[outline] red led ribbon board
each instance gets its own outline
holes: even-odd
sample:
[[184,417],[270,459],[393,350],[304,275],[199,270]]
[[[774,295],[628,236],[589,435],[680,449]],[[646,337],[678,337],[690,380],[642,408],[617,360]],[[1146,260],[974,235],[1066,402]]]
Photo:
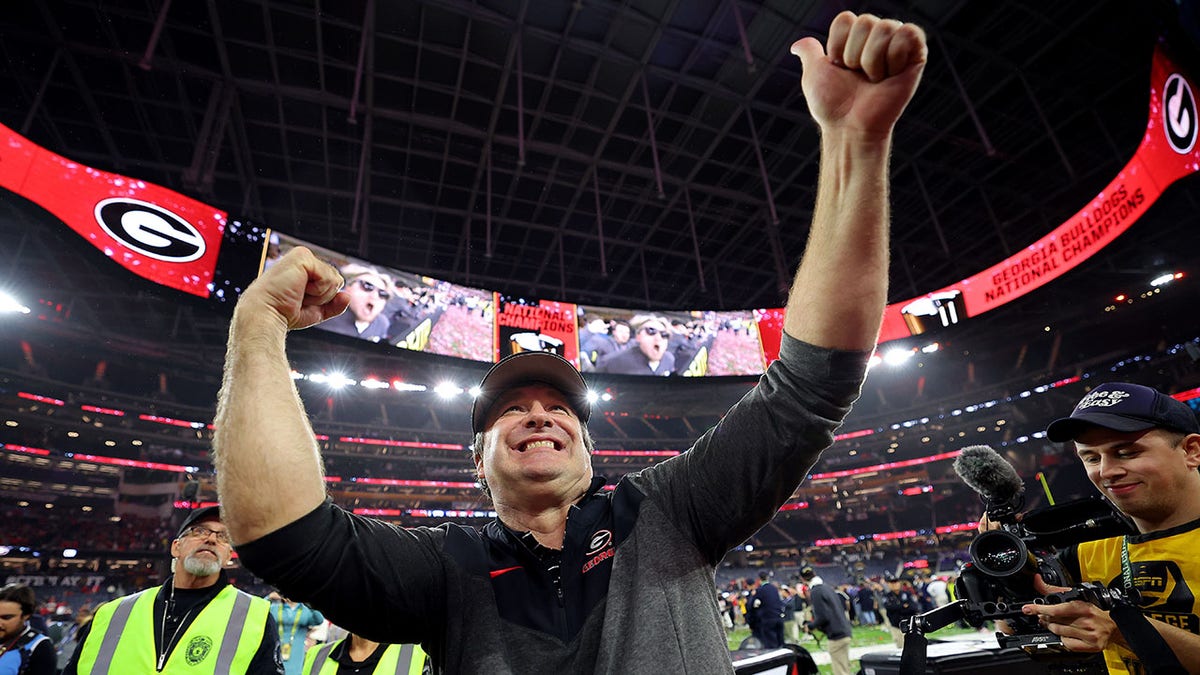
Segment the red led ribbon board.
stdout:
[[0,124],[0,186],[34,202],[51,213],[102,252],[130,272],[165,286],[204,298],[208,298],[227,217],[226,213],[163,187],[85,166],[42,148]]
[[[987,312],[1045,285],[1091,257],[1134,224],[1172,183],[1200,169],[1200,153],[1195,84],[1161,49],[1156,49],[1151,66],[1149,116],[1143,139],[1131,160],[1099,194],[1067,221],[1016,254],[968,278],[935,291],[886,307],[879,343],[919,335],[932,328],[948,327]],[[84,166],[42,148],[0,124],[0,185],[46,209],[127,270],[160,284],[201,297],[208,297],[227,218],[224,212],[159,186]],[[493,294],[495,316],[491,331],[491,358],[496,359],[524,350],[554,351],[578,365],[577,306],[549,300],[525,301]],[[754,313],[766,363],[778,358],[784,315],[783,309],[762,309]],[[477,353],[451,355],[487,360],[484,347]]]
[[[885,310],[879,343],[918,335],[933,327],[946,327],[984,313],[1016,299],[1052,281],[1094,255],[1137,221],[1172,183],[1200,169],[1200,146],[1197,142],[1196,88],[1192,80],[1157,47],[1152,61],[1149,118],[1143,138],[1132,159],[1096,197],[1064,223],[1022,251],[970,277],[927,294],[888,306]],[[759,311],[760,328],[767,360],[777,359],[783,311],[774,309]]]

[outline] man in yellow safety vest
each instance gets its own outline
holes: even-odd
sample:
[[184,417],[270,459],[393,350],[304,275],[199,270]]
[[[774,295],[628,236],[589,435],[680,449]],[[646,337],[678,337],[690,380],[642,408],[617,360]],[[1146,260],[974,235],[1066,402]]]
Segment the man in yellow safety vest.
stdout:
[[374,675],[422,675],[426,670],[426,655],[420,646],[412,644],[381,644],[351,633],[346,639],[333,642],[309,649],[306,654],[302,675],[352,675],[360,673],[370,673]]
[[80,630],[77,649],[63,672],[67,675],[86,674],[162,673],[282,675],[283,668],[279,655],[278,633],[267,601],[231,587],[223,569],[229,562],[233,551],[229,535],[216,506],[194,510],[184,521],[171,545],[173,575],[162,585],[110,601],[97,610],[91,623]]

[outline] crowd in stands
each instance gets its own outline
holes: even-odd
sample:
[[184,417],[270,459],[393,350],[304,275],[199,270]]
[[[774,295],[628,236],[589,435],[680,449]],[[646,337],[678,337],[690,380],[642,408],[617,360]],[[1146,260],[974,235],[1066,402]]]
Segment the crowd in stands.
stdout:
[[0,507],[0,522],[6,523],[0,537],[0,545],[38,547],[50,551],[69,549],[99,553],[108,552],[160,552],[168,545],[173,533],[166,522],[160,519],[135,516],[114,516],[78,510],[35,508],[11,505]]

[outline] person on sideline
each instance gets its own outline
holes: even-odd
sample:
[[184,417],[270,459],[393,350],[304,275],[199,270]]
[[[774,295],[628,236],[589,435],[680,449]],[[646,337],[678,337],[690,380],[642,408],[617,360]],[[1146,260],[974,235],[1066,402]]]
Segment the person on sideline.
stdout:
[[801,569],[800,576],[809,587],[810,599],[813,611],[813,619],[805,624],[807,630],[819,630],[828,636],[827,649],[830,656],[833,675],[848,675],[852,674],[849,651],[852,640],[852,628],[841,596],[818,576],[810,566]]
[[310,628],[320,626],[326,620],[320,612],[282,596],[277,592],[268,593],[267,599],[271,604],[271,615],[275,619],[279,632],[280,654],[284,664],[285,675],[299,675],[305,658],[307,640]]
[[369,673],[373,675],[422,675],[427,656],[419,646],[408,644],[381,644],[351,633],[345,639],[323,644],[310,649],[305,656],[302,675],[357,675]]
[[0,675],[54,675],[57,671],[56,657],[53,642],[48,636],[32,628],[29,623],[36,607],[36,595],[29,586],[18,584],[8,584],[0,588]]
[[77,649],[64,670],[64,675],[113,673],[188,673],[215,672],[257,675],[282,675],[277,629],[266,600],[246,594],[230,585],[224,570],[232,555],[230,536],[216,505],[193,510],[185,519],[170,547],[173,575],[162,585],[108,602],[96,609],[92,622],[79,630]]

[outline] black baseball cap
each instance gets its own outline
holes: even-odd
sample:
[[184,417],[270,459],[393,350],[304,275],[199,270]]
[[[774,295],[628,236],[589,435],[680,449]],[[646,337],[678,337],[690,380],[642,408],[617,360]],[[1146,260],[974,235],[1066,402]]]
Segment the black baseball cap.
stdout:
[[1154,428],[1163,428],[1185,433],[1200,433],[1200,423],[1192,409],[1188,405],[1152,388],[1136,384],[1115,382],[1099,385],[1080,400],[1070,416],[1056,420],[1047,427],[1047,438],[1053,442],[1062,442],[1073,440],[1091,425],[1122,432],[1142,431]]
[[472,410],[472,429],[475,434],[483,431],[489,411],[499,397],[509,390],[521,386],[540,383],[548,385],[560,391],[570,402],[578,418],[586,424],[590,416],[591,406],[587,399],[588,388],[578,370],[567,360],[551,352],[528,351],[517,353],[504,358],[489,370],[479,384],[479,393],[475,398]]
[[195,524],[207,520],[220,520],[220,515],[219,506],[214,505],[195,509],[188,514],[180,526],[176,538],[182,537],[185,531]]

